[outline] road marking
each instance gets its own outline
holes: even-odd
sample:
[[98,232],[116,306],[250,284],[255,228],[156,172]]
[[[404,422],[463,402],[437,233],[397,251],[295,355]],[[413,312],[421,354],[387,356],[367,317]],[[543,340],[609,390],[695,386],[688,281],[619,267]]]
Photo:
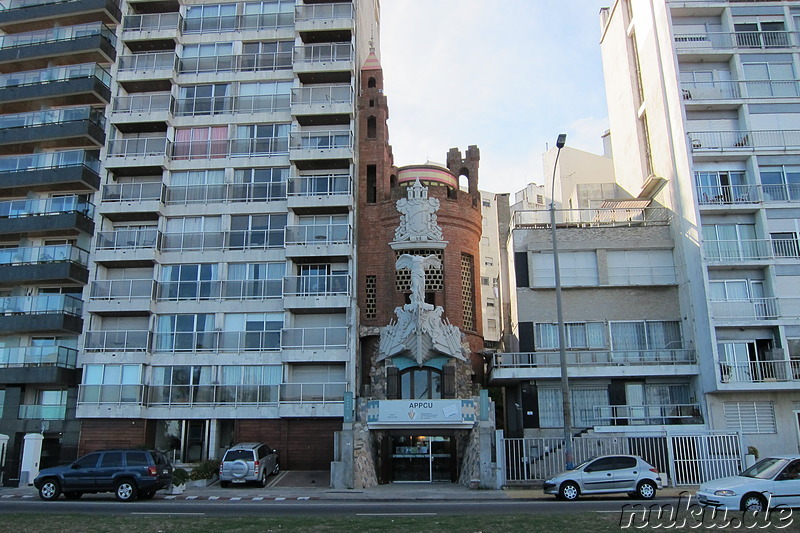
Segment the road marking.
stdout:
[[229,500],[232,501],[238,501],[242,499],[241,497],[230,497]]
[[176,515],[185,516],[204,516],[206,513],[185,513],[163,512],[132,512],[131,515],[163,515],[178,516]]
[[186,499],[189,500],[194,500],[198,498],[198,496],[186,496]]
[[436,516],[438,513],[356,513],[356,516],[371,516],[375,517],[388,516]]
[[255,497],[251,499],[254,501],[263,501],[264,499],[264,497]]

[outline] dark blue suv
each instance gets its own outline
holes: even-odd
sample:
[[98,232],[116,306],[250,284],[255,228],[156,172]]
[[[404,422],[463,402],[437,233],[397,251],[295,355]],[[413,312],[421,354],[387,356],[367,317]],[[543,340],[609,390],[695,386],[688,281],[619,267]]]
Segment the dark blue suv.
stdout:
[[71,464],[42,470],[34,480],[34,484],[39,491],[40,498],[47,501],[56,500],[63,493],[66,499],[78,499],[85,493],[113,492],[118,500],[127,501],[152,498],[158,490],[171,486],[173,468],[169,461],[161,452],[149,450],[105,450],[87,454]]

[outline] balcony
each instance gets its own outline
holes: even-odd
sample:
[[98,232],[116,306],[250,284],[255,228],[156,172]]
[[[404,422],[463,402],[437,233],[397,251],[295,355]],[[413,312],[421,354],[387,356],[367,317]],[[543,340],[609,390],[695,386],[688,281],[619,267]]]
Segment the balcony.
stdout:
[[175,408],[186,407],[205,407],[218,405],[228,409],[239,406],[269,405],[278,403],[280,399],[279,392],[281,386],[277,384],[271,385],[243,384],[228,385],[149,385],[147,399],[147,406],[156,407],[166,406]]
[[166,12],[162,13],[132,14],[124,16],[122,37],[128,49],[135,53],[158,47],[163,49],[171,45],[173,47],[180,34],[180,29],[183,24],[182,18],[178,12]]
[[152,310],[151,303],[156,293],[157,285],[153,279],[122,279],[120,280],[92,280],[90,287],[90,300],[89,311],[94,314],[101,315],[117,315],[115,316],[149,314]]
[[347,308],[350,304],[351,283],[350,276],[346,274],[291,276],[285,277],[283,289],[284,297],[283,303],[286,309],[313,309],[321,311],[328,309]]
[[271,331],[200,331],[154,333],[154,352],[223,352],[234,353],[279,351],[281,346],[281,331],[269,330]]
[[7,346],[0,349],[0,368],[7,369],[21,367],[37,367],[52,366],[71,369],[75,369],[77,357],[77,349],[65,346],[17,346],[15,347]]
[[23,199],[0,202],[0,234],[8,238],[16,235],[43,236],[84,233],[92,233],[94,228],[94,205],[78,195],[64,197],[33,199]]
[[147,330],[101,330],[99,331],[89,331],[85,333],[85,339],[84,350],[87,352],[101,352],[105,353],[114,352],[144,352],[149,349],[151,333]]
[[800,183],[786,183],[784,184],[754,184],[730,185],[696,186],[697,199],[701,207],[710,208],[717,206],[727,209],[738,207],[743,207],[754,204],[769,203],[800,202]]
[[[644,201],[642,207],[583,209],[557,210],[557,227],[605,227],[628,226],[664,226],[669,225],[670,213],[666,208],[648,206],[649,201]],[[551,227],[549,209],[518,211],[514,213],[512,221],[512,229],[538,229]]]
[[117,63],[118,64],[116,79],[129,94],[147,92],[170,92],[173,80],[178,69],[178,56],[172,51],[167,52],[145,52],[120,56]]
[[347,224],[322,224],[320,225],[309,225],[287,226],[285,230],[285,245],[287,257],[313,257],[350,256],[352,252],[352,227]]
[[82,147],[93,143],[98,149],[105,144],[105,117],[100,109],[88,107],[75,107],[5,115],[0,115],[0,145],[7,154],[32,152],[45,149],[56,148]]
[[85,384],[79,385],[78,404],[143,404],[146,394],[147,386],[140,384],[107,384],[103,385]]
[[202,34],[241,31],[251,31],[274,30],[285,28],[294,28],[294,18],[292,13],[261,13],[259,14],[251,14],[224,16],[210,16],[185,19],[183,25],[183,34]]
[[98,20],[106,24],[117,24],[121,19],[120,9],[117,1],[113,0],[5,0],[0,11],[0,28],[5,32],[15,33],[34,30],[41,27],[44,20],[49,25],[69,26]]
[[38,333],[48,331],[63,331],[73,333],[81,332],[83,302],[78,298],[65,294],[44,294],[35,296],[13,296],[0,298],[0,333]]
[[301,82],[305,84],[338,83],[349,83],[351,79],[351,74],[354,69],[354,59],[355,55],[353,45],[349,42],[342,42],[338,43],[327,43],[311,44],[295,47],[293,54],[294,63],[293,67]]
[[177,186],[168,187],[166,191],[166,204],[171,205],[183,205],[246,202],[280,201],[286,199],[286,184],[282,182],[273,182],[269,183],[243,183],[207,185]]
[[144,93],[115,97],[112,106],[112,120],[118,130],[126,132],[135,130],[138,123],[151,123],[158,122],[166,125],[174,108],[174,100],[169,92],[155,92],[153,93]]
[[[797,300],[789,298],[790,299],[770,297],[772,298],[751,298],[719,300],[710,300],[711,312],[712,317],[716,320],[733,320],[739,322],[769,320],[775,320],[786,315],[780,312],[780,303],[783,302],[789,304],[788,300]],[[793,307],[797,308],[796,303]]]
[[96,235],[95,260],[99,263],[110,268],[131,267],[137,266],[144,267],[152,266],[155,262],[156,252],[161,249],[162,235],[157,229],[149,228],[138,230],[123,230],[99,232]]
[[222,282],[222,299],[242,300],[255,299],[278,298],[282,297],[282,280],[278,279],[266,279],[262,280],[227,280]]
[[797,387],[796,383],[800,382],[800,360],[790,360],[752,361],[717,362],[722,383],[735,384],[762,384],[763,388],[772,387],[785,388],[788,384],[793,388]]
[[65,420],[67,406],[66,404],[54,405],[28,405],[20,404],[19,409],[18,418],[23,420],[27,419],[40,420]]
[[712,51],[737,50],[743,50],[747,51],[762,49],[770,50],[779,49],[788,49],[798,46],[798,32],[782,31],[747,31],[743,32],[715,32],[683,33],[674,35],[674,45],[678,53],[700,53]]
[[591,411],[591,419],[595,421],[597,425],[608,426],[665,425],[704,424],[699,404],[657,404],[655,405],[610,405],[594,406]]
[[52,108],[77,105],[104,105],[110,102],[110,74],[96,63],[64,66],[35,70],[0,74],[0,113],[7,114],[41,110],[44,106]]
[[0,194],[25,196],[31,191],[88,190],[97,190],[100,181],[99,174],[100,163],[95,153],[83,150],[51,152],[0,157]]
[[23,33],[6,34],[0,38],[0,71],[7,72],[44,68],[51,66],[79,63],[112,63],[116,56],[115,48],[116,38],[112,29],[99,22],[80,25],[50,28]]
[[296,212],[329,211],[336,208],[349,208],[353,205],[352,184],[352,176],[348,173],[331,173],[329,174],[318,174],[295,176],[289,178],[287,193],[288,199],[288,207]]
[[102,194],[101,213],[106,219],[114,221],[157,221],[162,207],[165,190],[164,185],[160,182],[118,183],[103,185]]
[[[566,354],[570,377],[585,377],[690,375],[698,373],[696,354],[692,349],[664,349],[647,350],[568,350]],[[513,382],[521,379],[560,378],[560,354],[556,351],[539,351],[528,353],[496,353],[492,356],[490,372],[492,382],[505,381]]]
[[332,130],[330,131],[294,131],[290,133],[289,151],[290,159],[295,160],[342,159],[353,160],[354,140],[353,132],[346,130]]
[[88,252],[75,246],[69,245],[49,245],[38,247],[21,247],[0,249],[0,285],[8,287],[18,286],[33,283],[75,284],[85,284],[88,280]]
[[266,52],[235,55],[202,57],[180,57],[178,72],[182,74],[193,74],[227,72],[256,72],[282,70],[290,70],[292,66],[292,54],[288,52]]
[[133,166],[140,167],[144,166],[151,167],[164,167],[166,159],[172,150],[172,143],[165,137],[144,137],[142,138],[129,138],[113,139],[109,141],[107,155],[105,163],[107,168],[129,167]]
[[283,363],[308,362],[320,361],[321,356],[326,361],[333,361],[350,362],[350,356],[348,348],[348,341],[349,329],[345,327],[308,327],[306,328],[286,328],[282,330],[281,341],[281,357]]
[[290,110],[289,96],[284,94],[276,95],[262,95],[227,97],[206,97],[184,98],[176,100],[175,117],[186,116],[203,116],[229,114],[281,113]]
[[731,264],[736,263],[749,263],[761,261],[766,261],[774,258],[772,242],[770,239],[743,239],[739,240],[704,240],[704,247],[706,260],[710,262],[714,262]]
[[800,130],[772,130],[754,131],[740,130],[738,131],[718,131],[692,132],[688,134],[693,152],[700,154],[726,152],[734,153],[741,152],[750,152],[756,150],[776,150],[782,153],[789,149],[800,149]]
[[337,123],[349,123],[354,113],[354,95],[353,88],[349,85],[337,85],[333,86],[293,87],[291,97],[291,105],[292,115],[297,117],[301,126],[310,125],[316,122],[315,117],[322,115],[338,115],[342,117]]
[[265,137],[263,138],[241,138],[225,140],[207,140],[177,141],[172,144],[172,160],[209,159],[235,157],[253,157],[282,155],[288,153],[288,139],[278,137]]
[[327,3],[298,5],[295,9],[295,27],[298,32],[318,31],[333,32],[338,40],[347,40],[354,27],[354,8],[352,2],[343,2],[341,3]]
[[695,102],[705,105],[710,102],[719,101],[745,99],[778,98],[790,98],[800,96],[800,82],[793,80],[749,80],[745,81],[681,82],[681,89],[684,103],[688,105]]

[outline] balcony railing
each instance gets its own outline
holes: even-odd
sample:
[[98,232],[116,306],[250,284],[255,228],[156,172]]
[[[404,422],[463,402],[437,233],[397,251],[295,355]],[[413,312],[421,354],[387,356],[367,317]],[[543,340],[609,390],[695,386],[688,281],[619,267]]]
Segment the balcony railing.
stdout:
[[285,241],[286,245],[310,245],[319,244],[323,245],[338,244],[350,244],[352,241],[352,232],[349,224],[319,224],[317,225],[296,225],[286,226],[285,230],[286,234]]
[[772,247],[775,258],[790,258],[795,259],[800,258],[800,249],[798,245],[798,241],[795,239],[772,239]]
[[73,26],[50,28],[51,29],[0,36],[0,49],[7,49],[33,45],[38,44],[53,43],[78,39],[96,35],[100,35],[113,45],[117,44],[114,32],[104,24],[97,22],[91,23]]
[[238,331],[178,332],[154,333],[154,352],[197,352],[201,351],[214,352],[219,351],[239,353],[253,351],[279,351],[281,345],[280,341],[281,333],[278,329],[274,331]]
[[33,296],[20,296],[0,297],[0,315],[30,315],[53,314],[65,314],[80,317],[82,314],[83,303],[81,299],[67,294],[45,294]]
[[[334,86],[319,86],[297,87],[292,89],[291,100],[291,105],[319,105],[342,104],[352,104],[354,101],[354,92],[352,87],[348,85],[336,85]],[[312,5],[304,7],[318,7],[322,5]]]
[[354,56],[354,49],[351,43],[324,43],[320,44],[313,44],[302,46],[298,46],[294,48],[294,61],[297,63],[320,63],[343,62],[349,62],[353,60]]
[[273,230],[238,230],[227,232],[217,232],[167,233],[163,235],[162,246],[163,251],[194,251],[227,249],[234,250],[279,248],[284,246],[284,231],[282,228]]
[[768,130],[758,131],[739,130],[737,131],[716,131],[694,132],[688,133],[691,146],[693,151],[735,151],[763,149],[775,149],[784,150],[788,148],[800,148],[800,130]]
[[754,184],[730,185],[696,186],[698,202],[702,205],[743,204],[778,202],[800,202],[800,183],[786,183],[784,184]]
[[0,5],[0,10],[12,10],[35,6],[65,3],[70,2],[76,2],[79,0],[4,0]]
[[166,204],[173,205],[204,204],[234,202],[260,202],[274,200],[286,200],[286,183],[281,181],[274,182],[221,184],[209,185],[197,185],[175,186],[168,187],[166,193]]
[[181,18],[179,13],[156,13],[152,14],[130,15],[125,16],[123,20],[123,32],[138,31],[153,31],[176,30],[181,27]]
[[221,298],[221,286],[222,282],[217,280],[205,280],[203,281],[161,281],[158,285],[158,300],[163,301],[196,300],[209,300]]
[[11,218],[22,218],[40,216],[53,215],[78,212],[89,218],[93,218],[95,206],[84,198],[77,196],[65,196],[63,197],[31,199],[12,200],[0,202],[0,219]]
[[49,152],[0,157],[0,173],[43,170],[72,167],[77,166],[84,166],[97,173],[99,173],[100,164],[98,158],[90,152],[83,150],[69,150],[71,151]]
[[[568,365],[583,368],[589,368],[597,366],[614,366],[687,365],[696,364],[696,352],[692,349],[666,349],[640,350],[568,350],[566,353]],[[528,353],[494,353],[492,359],[492,367],[497,368],[537,368],[556,367],[560,366],[560,357],[558,351],[539,351]]]
[[750,98],[767,98],[794,97],[800,95],[800,82],[796,80],[739,80],[735,81],[689,82],[680,83],[684,100],[699,101]]
[[264,138],[243,138],[223,140],[205,140],[177,141],[173,143],[172,158],[176,160],[220,158],[233,157],[247,157],[286,154],[288,150],[288,139],[279,137],[266,137]]
[[290,133],[290,149],[295,150],[320,150],[343,149],[352,149],[354,145],[354,138],[352,132],[348,130],[337,130],[333,131],[295,131]]
[[90,291],[90,299],[95,300],[116,300],[129,301],[137,299],[152,299],[155,293],[156,282],[151,279],[122,279],[120,280],[95,280],[91,282]]
[[123,55],[118,58],[118,72],[139,71],[145,71],[168,70],[173,71],[177,70],[178,62],[178,58],[174,52],[147,52],[128,55]]
[[132,114],[162,112],[168,112],[172,110],[173,103],[173,99],[170,93],[144,93],[125,96],[115,97],[113,100],[113,112],[121,114]]
[[663,425],[686,424],[702,424],[703,422],[699,404],[660,404],[656,405],[611,405],[593,406],[591,417],[601,425],[617,425],[621,423],[627,425]]
[[147,137],[143,138],[126,138],[109,140],[107,158],[120,157],[165,157],[169,155],[171,150],[171,142],[165,137]]
[[341,3],[318,4],[302,5],[296,6],[295,17],[295,21],[309,21],[320,20],[343,19],[352,19],[354,12],[352,2],[345,2]]
[[204,97],[184,98],[176,99],[175,116],[199,116],[225,114],[244,114],[286,111],[290,110],[289,95],[282,94],[262,95],[219,97]]
[[[668,225],[670,218],[669,209],[657,207],[640,207],[638,208],[610,208],[557,210],[557,226],[635,226]],[[550,227],[550,210],[546,209],[518,211],[514,213],[513,224],[513,229],[531,227],[535,228]]]
[[277,298],[282,297],[282,280],[278,279],[267,279],[263,280],[227,280],[222,282],[222,298],[227,299],[237,299],[239,300],[252,299]]
[[188,18],[184,20],[183,33],[187,34],[204,33],[215,33],[235,31],[258,30],[266,30],[282,28],[289,28],[294,26],[294,17],[292,13],[264,13],[262,14],[250,14],[225,16]]
[[78,404],[143,404],[147,387],[141,384],[108,384],[104,385],[86,384],[81,384],[79,387]]
[[718,362],[721,379],[723,383],[757,383],[781,381],[800,381],[800,360],[776,360],[772,361]]
[[0,88],[16,87],[90,78],[96,78],[108,87],[111,81],[111,77],[108,71],[94,63],[86,63],[88,64],[53,67],[43,69],[10,73],[0,75]]
[[798,41],[797,32],[781,31],[745,31],[741,32],[714,32],[678,33],[674,35],[675,48],[680,51],[692,51],[734,49],[763,49],[790,48],[796,46]]
[[267,71],[287,69],[292,69],[292,52],[266,52],[264,53],[256,53],[233,55],[202,57],[182,57],[179,61],[179,74],[196,74],[210,72],[230,72]]
[[160,406],[183,407],[220,405],[228,407],[234,406],[263,405],[277,404],[280,400],[280,385],[236,384],[222,384],[218,385],[210,384],[202,385],[152,385],[148,387],[147,406]]
[[4,266],[61,262],[72,262],[85,267],[88,266],[88,251],[82,249],[72,245],[45,245],[47,246],[32,247],[0,248],[0,265]]
[[66,417],[66,404],[54,405],[23,405],[25,404],[19,406],[18,418],[21,419],[48,420],[64,420]]
[[706,257],[709,261],[730,262],[765,260],[774,258],[771,239],[743,239],[741,240],[704,240],[704,248]]
[[308,349],[346,349],[348,345],[348,327],[320,327],[316,328],[310,327],[308,328],[286,328],[282,330],[281,344],[283,349],[299,350]]
[[283,296],[328,296],[345,295],[350,294],[350,274],[322,274],[320,275],[296,276],[286,276],[283,280]]
[[100,330],[86,332],[84,349],[88,352],[142,352],[149,350],[151,333],[147,330]]
[[89,121],[101,128],[105,128],[105,118],[101,110],[88,106],[82,107],[73,107],[57,109],[51,109],[39,111],[15,114],[4,115],[0,115],[0,128],[6,129],[17,128],[24,128],[45,125],[63,124],[82,121]]
[[716,300],[710,300],[712,318],[717,319],[776,319],[780,316],[779,307],[779,298],[755,298]]
[[295,403],[343,402],[344,394],[347,390],[347,382],[335,383],[327,382],[329,383],[281,383],[280,402]]
[[143,230],[125,230],[98,232],[97,235],[96,248],[99,250],[118,250],[158,248],[161,235],[159,231],[155,229],[145,229]]
[[290,196],[299,196],[303,197],[316,196],[348,195],[352,194],[352,178],[349,174],[345,173],[343,174],[323,174],[296,176],[290,176],[287,193]]
[[107,184],[102,187],[102,202],[129,202],[158,201],[162,200],[164,188],[162,182],[145,182],[143,183],[125,183]]
[[11,347],[7,346],[0,349],[0,367],[6,368],[11,367],[30,367],[53,366],[65,368],[75,368],[77,356],[77,349],[65,346],[19,346]]

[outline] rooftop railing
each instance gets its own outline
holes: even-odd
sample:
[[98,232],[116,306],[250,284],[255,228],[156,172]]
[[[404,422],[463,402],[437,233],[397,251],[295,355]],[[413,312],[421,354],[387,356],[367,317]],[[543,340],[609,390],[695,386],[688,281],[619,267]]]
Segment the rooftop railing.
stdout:
[[83,303],[81,299],[71,295],[65,294],[41,294],[34,296],[18,296],[0,297],[0,315],[29,315],[52,314],[65,314],[79,317],[82,315]]
[[77,349],[65,346],[7,346],[0,348],[0,368],[19,367],[30,367],[53,366],[65,368],[75,368],[77,357]]
[[96,173],[99,173],[100,163],[98,158],[94,154],[84,150],[69,150],[71,151],[49,152],[37,153],[31,154],[0,157],[0,173],[9,172],[31,171],[53,169],[79,166],[83,166],[88,168]]
[[[670,216],[668,209],[659,207],[638,207],[634,208],[608,208],[557,210],[557,226],[657,226],[669,224]],[[513,229],[531,227],[550,227],[550,209],[545,209],[535,210],[518,211],[513,214]]]
[[44,216],[78,212],[89,218],[93,218],[95,206],[85,198],[80,196],[66,196],[62,197],[31,199],[23,199],[4,201],[0,202],[0,219],[7,218],[23,218],[35,216]]
[[34,85],[71,80],[90,78],[94,77],[101,81],[105,86],[110,87],[111,77],[108,71],[94,63],[88,63],[86,64],[52,67],[43,69],[0,74],[0,88]]
[[88,266],[88,251],[82,249],[72,245],[65,244],[63,245],[50,245],[35,247],[0,248],[0,265],[4,266],[61,262],[72,262],[84,266]]
[[40,30],[29,32],[0,36],[0,49],[7,49],[33,45],[38,44],[53,43],[78,39],[96,35],[102,36],[114,46],[116,42],[116,38],[114,32],[104,24],[99,22],[93,22],[86,24],[71,26],[50,28],[45,30]]

